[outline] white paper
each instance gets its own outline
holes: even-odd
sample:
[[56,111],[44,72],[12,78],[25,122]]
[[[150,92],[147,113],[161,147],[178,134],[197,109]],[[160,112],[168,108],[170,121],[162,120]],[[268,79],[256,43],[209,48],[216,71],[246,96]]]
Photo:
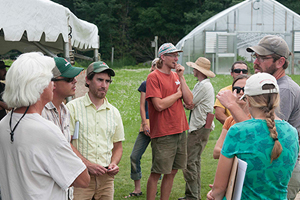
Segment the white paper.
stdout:
[[247,167],[247,163],[244,161],[240,159],[238,159],[238,167],[237,171],[236,180],[234,188],[233,198],[231,199],[236,200],[240,200],[241,198],[241,197],[243,186],[245,176]]
[[79,131],[79,121],[76,121],[75,126],[74,133],[72,139],[78,139]]

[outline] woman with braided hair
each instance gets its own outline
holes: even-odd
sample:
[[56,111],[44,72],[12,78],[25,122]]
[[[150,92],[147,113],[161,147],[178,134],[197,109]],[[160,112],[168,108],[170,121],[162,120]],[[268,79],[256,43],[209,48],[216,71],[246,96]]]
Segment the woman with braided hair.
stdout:
[[226,199],[224,196],[226,191],[234,156],[248,163],[247,169],[243,186],[241,199],[274,199],[283,200],[287,199],[287,187],[294,167],[296,163],[299,147],[297,130],[288,123],[275,115],[275,111],[279,106],[279,88],[275,79],[272,75],[265,73],[258,73],[248,78],[246,84],[244,94],[241,98],[245,100],[249,108],[252,119],[241,122],[234,125],[229,129],[222,148],[214,182],[212,189],[207,195],[208,200]]

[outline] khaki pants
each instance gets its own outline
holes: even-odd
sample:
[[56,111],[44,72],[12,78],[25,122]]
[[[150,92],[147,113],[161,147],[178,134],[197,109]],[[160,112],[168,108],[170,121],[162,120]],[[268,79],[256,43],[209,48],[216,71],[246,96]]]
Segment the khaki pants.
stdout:
[[185,196],[190,199],[201,199],[200,193],[201,185],[200,181],[201,161],[201,155],[208,141],[209,135],[211,131],[211,129],[207,129],[203,127],[199,129],[194,131],[193,131],[188,134],[187,143],[187,167],[183,172],[186,183]]
[[97,176],[91,175],[90,183],[88,188],[78,188],[74,187],[74,200],[90,200],[94,197],[95,200],[113,200],[114,198],[114,178],[106,174],[103,175],[99,176]]

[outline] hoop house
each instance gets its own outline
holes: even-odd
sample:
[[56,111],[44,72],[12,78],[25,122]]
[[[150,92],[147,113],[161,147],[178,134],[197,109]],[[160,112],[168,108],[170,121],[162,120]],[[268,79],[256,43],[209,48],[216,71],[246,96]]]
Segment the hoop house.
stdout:
[[186,68],[188,73],[192,73],[192,69],[188,67],[185,63],[189,61],[195,61],[198,57],[203,56],[211,60],[212,66],[212,70],[217,74],[229,74],[232,63],[236,61],[238,55],[244,57],[251,62],[251,55],[246,50],[247,47],[255,45],[266,35],[277,35],[285,39],[293,55],[289,58],[290,64],[286,72],[291,74],[300,74],[300,16],[291,10],[274,0],[246,0],[221,12],[202,23],[177,43],[176,47],[183,50],[179,59],[179,63],[183,64]]

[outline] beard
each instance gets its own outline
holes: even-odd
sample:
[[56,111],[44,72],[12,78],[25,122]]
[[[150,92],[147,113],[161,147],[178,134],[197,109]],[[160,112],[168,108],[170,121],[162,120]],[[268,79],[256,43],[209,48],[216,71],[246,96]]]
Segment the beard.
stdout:
[[272,63],[271,66],[264,69],[259,66],[260,65],[254,64],[254,69],[256,69],[260,71],[261,72],[263,72],[273,75],[277,70],[275,63]]

